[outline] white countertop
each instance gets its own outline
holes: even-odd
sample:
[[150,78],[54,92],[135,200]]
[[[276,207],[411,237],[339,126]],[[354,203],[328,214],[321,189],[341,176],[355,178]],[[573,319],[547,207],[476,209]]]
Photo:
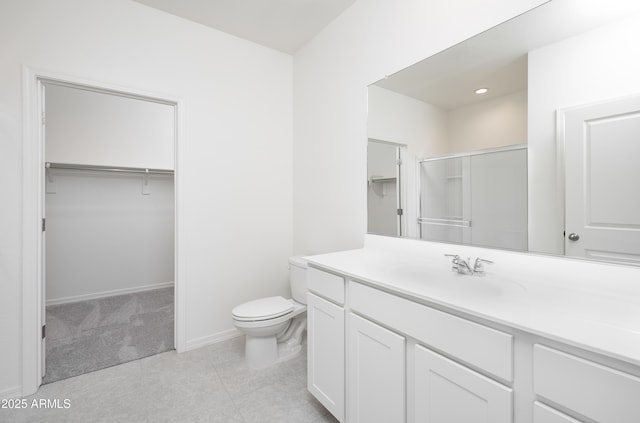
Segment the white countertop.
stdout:
[[[423,303],[440,305],[447,308],[618,359],[640,366],[640,279],[630,285],[618,280],[640,275],[640,270],[622,269],[619,275],[614,274],[616,270],[592,263],[558,263],[552,258],[528,257],[520,253],[496,252],[497,257],[483,257],[497,260],[523,260],[532,266],[547,267],[525,274],[511,271],[513,267],[494,265],[487,266],[485,276],[462,275],[451,271],[451,259],[441,254],[408,254],[404,251],[374,248],[366,248],[306,257],[311,264],[398,294]],[[583,276],[568,277],[561,272],[554,272],[554,266],[578,266]],[[602,274],[612,281],[604,290],[597,289],[599,282],[590,279],[603,279]],[[621,291],[620,287],[632,286],[631,290]],[[576,283],[575,279],[584,279],[585,283]]]

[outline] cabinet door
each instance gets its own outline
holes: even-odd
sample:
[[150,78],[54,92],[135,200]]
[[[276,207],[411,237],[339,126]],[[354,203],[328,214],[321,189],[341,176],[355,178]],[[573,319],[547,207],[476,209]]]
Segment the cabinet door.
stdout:
[[405,339],[401,336],[350,312],[349,316],[348,353],[348,423],[400,423],[405,421]]
[[415,346],[415,397],[414,410],[416,423],[453,423],[457,422],[474,423],[511,423],[513,419],[512,400],[512,390],[468,368],[450,360],[421,346]]
[[344,421],[345,379],[344,372],[345,349],[344,340],[344,309],[309,292],[307,306],[308,380],[308,389],[340,422]]

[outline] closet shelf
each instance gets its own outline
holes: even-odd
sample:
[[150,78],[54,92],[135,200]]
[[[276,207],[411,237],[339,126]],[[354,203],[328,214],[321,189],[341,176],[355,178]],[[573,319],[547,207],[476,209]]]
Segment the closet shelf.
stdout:
[[155,169],[149,168],[127,167],[100,166],[98,165],[87,165],[77,164],[61,163],[45,162],[45,168],[50,169],[84,170],[93,171],[123,172],[132,173],[155,174],[174,174],[174,171],[170,169]]

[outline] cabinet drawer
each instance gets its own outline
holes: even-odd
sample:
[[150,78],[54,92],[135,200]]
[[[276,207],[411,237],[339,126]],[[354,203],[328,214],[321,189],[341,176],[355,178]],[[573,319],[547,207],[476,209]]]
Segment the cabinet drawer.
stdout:
[[583,423],[579,421],[568,416],[567,415],[547,406],[536,401],[534,404],[534,423]]
[[534,390],[536,394],[598,422],[637,423],[640,415],[640,379],[636,377],[596,363],[537,344],[534,347]]
[[307,270],[307,274],[308,290],[315,293],[340,305],[344,305],[345,295],[344,279],[342,277],[310,267]]
[[444,352],[507,381],[513,381],[513,339],[511,335],[431,308],[355,282],[349,282],[349,296],[351,309],[369,317],[427,345]]

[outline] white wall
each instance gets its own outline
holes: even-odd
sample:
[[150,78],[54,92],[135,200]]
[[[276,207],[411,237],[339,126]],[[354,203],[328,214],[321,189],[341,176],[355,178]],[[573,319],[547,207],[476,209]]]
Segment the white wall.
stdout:
[[447,112],[447,125],[449,153],[457,153],[527,143],[527,94],[525,89],[517,92],[456,109]]
[[[640,94],[640,58],[637,54],[637,41],[640,37],[640,17],[632,16],[622,22],[605,27],[529,52],[529,123],[528,127],[529,149],[529,250],[563,254],[563,239],[561,235],[564,227],[561,191],[564,181],[557,181],[557,146],[555,141],[556,129],[556,110],[562,108],[633,94]],[[535,207],[545,203],[547,207]]]
[[46,83],[45,90],[46,118],[46,139],[45,160],[51,162],[109,166],[134,167],[162,169],[174,169],[175,131],[175,113],[174,106],[150,101]]
[[174,281],[174,183],[172,175],[151,174],[146,181],[149,194],[142,195],[142,187],[146,178],[140,174],[50,169],[55,192],[46,194],[47,229],[46,234],[46,297],[48,305],[165,286]]
[[369,140],[367,151],[367,164],[368,162],[367,174],[368,178],[374,177],[383,178],[389,178],[396,177],[397,169],[397,155],[398,145],[383,142],[379,142],[374,140]]
[[445,111],[428,103],[373,85],[368,87],[367,133],[369,138],[394,142],[407,145],[409,154],[412,159],[447,153],[446,146],[448,137],[447,128],[447,117]]
[[177,282],[186,284],[186,347],[193,347],[226,335],[233,327],[230,311],[236,304],[265,295],[288,294],[287,258],[292,252],[292,57],[175,17],[128,0],[99,1],[95,0],[25,0],[18,2],[2,2],[0,22],[0,179],[3,185],[3,204],[0,208],[0,278],[2,289],[0,302],[0,395],[20,393],[22,361],[21,341],[22,243],[22,121],[23,117],[22,66],[155,94],[181,98],[184,104],[183,129],[177,169],[178,211],[178,249],[184,260],[184,279]]

